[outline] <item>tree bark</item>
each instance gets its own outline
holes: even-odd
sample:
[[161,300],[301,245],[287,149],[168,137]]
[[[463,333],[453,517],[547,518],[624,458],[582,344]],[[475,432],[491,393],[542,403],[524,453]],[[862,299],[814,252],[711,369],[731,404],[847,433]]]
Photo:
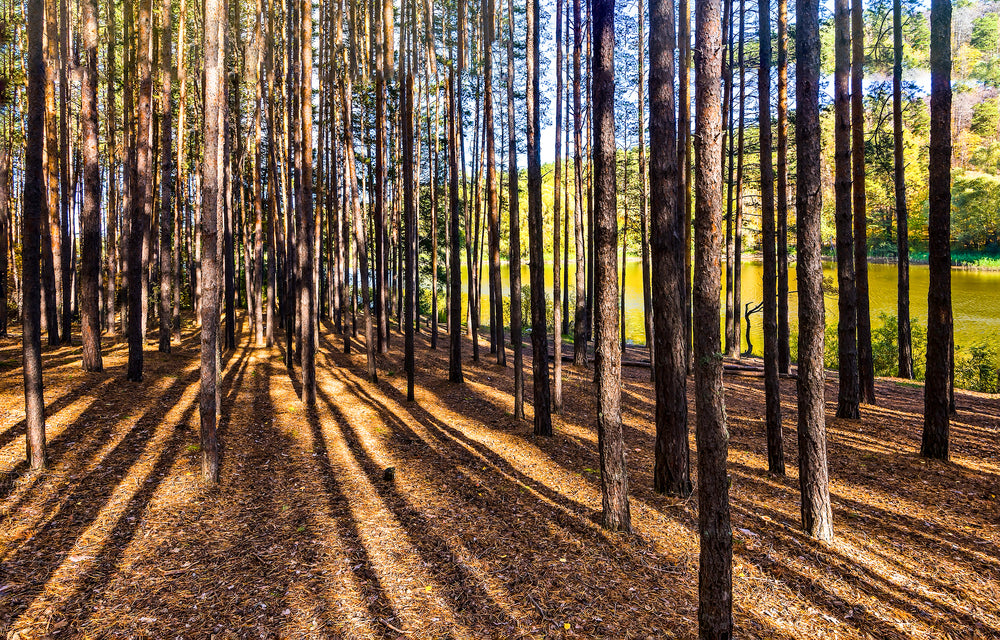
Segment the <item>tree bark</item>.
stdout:
[[778,345],[777,291],[777,272],[775,238],[774,177],[772,159],[771,114],[770,108],[771,92],[770,76],[771,68],[771,32],[770,23],[771,7],[770,0],[758,0],[759,32],[758,106],[760,175],[761,221],[763,252],[763,355],[765,391],[765,428],[767,436],[769,472],[781,475],[785,473],[781,416]]
[[[573,0],[574,41],[573,48],[573,81],[574,163],[574,222],[575,244],[575,287],[574,334],[574,367],[586,367],[587,340],[586,336],[587,318],[587,275],[584,219],[583,188],[584,183],[582,146],[583,116],[581,101],[581,81],[582,77],[581,62],[583,34],[583,26],[581,16],[581,0]],[[508,73],[513,73],[511,64]],[[507,56],[513,56],[510,49]]]
[[160,82],[160,149],[161,153],[160,200],[160,289],[159,312],[159,352],[171,353],[172,293],[174,269],[172,263],[172,244],[175,240],[173,203],[175,184],[173,172],[172,122],[171,96],[174,70],[172,63],[172,33],[171,0],[162,0],[160,8],[160,40],[159,44]]
[[503,290],[501,278],[500,249],[500,227],[499,198],[497,182],[494,121],[493,66],[493,43],[495,39],[495,20],[496,8],[493,0],[486,0],[483,7],[483,59],[485,92],[484,107],[486,157],[486,176],[489,266],[491,313],[493,329],[491,333],[496,350],[497,364],[506,368],[506,353],[504,336],[503,309]]
[[[614,131],[614,27],[615,0],[592,0],[594,49],[593,64],[594,205],[595,209],[595,302],[598,321],[595,348],[595,365],[598,407],[597,427],[601,470],[602,505],[602,525],[610,531],[631,531],[626,455],[620,407],[621,393],[621,353],[618,338],[618,314],[616,306],[618,296],[616,187],[615,182],[616,149]],[[532,255],[532,269],[535,270],[535,259]]]
[[46,468],[45,416],[41,354],[41,312],[40,245],[43,224],[47,224],[47,197],[45,179],[46,62],[43,44],[45,0],[30,0],[26,3],[27,21],[27,99],[28,103],[25,146],[22,223],[22,342],[27,458],[30,469],[37,471]]
[[951,252],[950,247],[951,177],[952,150],[951,145],[951,3],[946,0],[931,0],[931,41],[930,46],[931,98],[929,170],[929,219],[928,223],[930,279],[928,298],[928,318],[924,423],[921,456],[943,460],[949,460],[949,388],[952,358]]
[[854,245],[852,236],[851,139],[850,90],[849,86],[851,37],[850,28],[850,0],[836,0],[834,8],[835,22],[834,126],[835,140],[835,202],[836,252],[838,279],[838,353],[839,385],[837,418],[859,419],[859,385],[857,335],[857,297],[854,266]]
[[0,338],[6,338],[8,334],[8,301],[10,297],[7,284],[8,280],[8,254],[10,250],[8,239],[10,235],[11,220],[10,211],[11,177],[10,160],[10,145],[2,145],[0,149]]
[[676,146],[674,91],[674,0],[650,0],[650,72],[649,76],[650,120],[650,193],[652,268],[651,291],[653,314],[653,370],[656,398],[656,433],[653,481],[655,491],[683,497],[691,494],[689,438],[687,418],[685,314],[686,316],[684,255],[685,249],[684,213],[678,206],[678,174]]
[[[82,21],[83,75],[81,82],[81,112],[83,163],[83,204],[81,212],[82,254],[80,277],[80,299],[82,346],[82,365],[85,371],[101,371],[103,367],[101,348],[100,287],[101,251],[100,208],[101,187],[98,151],[98,119],[97,99],[98,71],[97,58],[98,36],[98,0],[84,0],[81,4]],[[0,170],[0,178],[6,190],[7,178],[5,170]],[[6,226],[0,223],[0,229]]]
[[[517,130],[515,125],[514,78],[514,27],[513,0],[507,0],[508,27],[507,48],[507,111],[508,137],[508,171],[509,245],[510,311],[511,344],[514,358],[514,417],[518,420],[524,420],[524,393],[522,328],[521,254],[519,196],[519,174],[517,166]],[[582,321],[581,306],[583,299],[578,295],[577,302],[577,328]],[[582,271],[578,260],[577,286],[580,286]],[[579,95],[577,95],[577,106],[579,106]],[[582,230],[578,228],[578,239]],[[576,62],[579,68],[579,58]]]
[[[541,121],[540,116],[539,55],[540,53],[539,0],[530,0],[527,13],[527,109],[528,131],[527,139],[528,173],[529,270],[531,289],[531,329],[533,379],[534,435],[551,436],[552,431],[548,366],[548,355],[543,253],[542,184],[540,153]],[[613,150],[610,180],[614,180]],[[612,132],[612,150],[614,145]]]
[[796,91],[797,113],[795,133],[798,164],[796,176],[797,272],[799,330],[798,343],[798,458],[803,529],[812,537],[825,541],[833,540],[832,515],[829,493],[826,446],[824,387],[825,380],[824,357],[825,312],[822,285],[821,233],[821,168],[819,102],[820,65],[819,0],[796,0]]
[[[308,0],[301,0],[299,23],[301,28],[299,43],[301,47],[301,81],[299,85],[299,107],[301,111],[301,156],[302,176],[301,201],[297,203],[299,216],[298,226],[299,298],[299,313],[301,320],[301,349],[302,401],[309,406],[316,403],[316,376],[315,369],[316,293],[314,277],[314,237],[315,231],[312,147],[313,128],[312,107],[312,3]],[[366,297],[366,315],[369,319],[366,336],[369,354],[374,347],[370,329],[370,315]]]
[[136,128],[136,163],[133,169],[133,189],[130,195],[130,227],[128,277],[129,283],[128,333],[129,350],[127,380],[136,382],[143,381],[143,350],[144,342],[146,287],[148,283],[148,248],[147,235],[150,224],[152,178],[151,111],[152,94],[151,43],[151,24],[152,0],[139,0],[137,27],[137,71],[139,86],[137,109],[138,117]]
[[704,639],[728,640],[733,634],[732,611],[732,542],[727,469],[728,443],[722,379],[722,355],[720,351],[720,275],[722,204],[722,157],[720,115],[721,62],[722,36],[719,0],[705,0],[696,5],[696,117],[695,252],[693,305],[694,357],[700,546],[699,587],[699,636]]
[[902,102],[903,46],[902,37],[902,0],[893,0],[893,50],[894,54],[893,83],[894,190],[897,226],[897,319],[898,377],[907,379],[913,377],[913,365],[909,300],[909,255],[908,214],[906,197]]
[[461,292],[459,176],[458,157],[458,131],[459,105],[456,84],[456,72],[453,65],[450,70],[449,83],[449,188],[450,212],[449,230],[450,240],[449,268],[450,283],[448,328],[449,332],[449,380],[454,383],[463,383],[461,356]]
[[777,218],[776,222],[777,238],[777,279],[778,299],[777,304],[778,358],[778,368],[780,373],[787,374],[790,370],[790,342],[788,296],[789,292],[788,277],[788,247],[787,230],[788,208],[788,113],[787,97],[788,93],[787,0],[778,0],[777,44],[778,48],[777,101]]
[[863,15],[863,0],[852,0],[852,64],[851,87],[852,125],[852,151],[854,227],[854,255],[857,302],[857,337],[859,372],[859,401],[867,404],[875,404],[874,369],[872,348],[867,255],[867,214],[865,158],[864,91],[863,85],[865,57]]

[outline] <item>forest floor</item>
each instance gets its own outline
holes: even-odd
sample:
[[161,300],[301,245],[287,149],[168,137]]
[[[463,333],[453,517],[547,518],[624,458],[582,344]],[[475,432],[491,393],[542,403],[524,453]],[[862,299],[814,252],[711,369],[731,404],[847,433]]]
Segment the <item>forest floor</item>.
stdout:
[[[426,334],[417,336],[417,402],[406,402],[400,337],[395,333],[377,385],[366,381],[363,349],[344,355],[341,338],[324,325],[317,359],[318,403],[315,411],[304,411],[279,349],[252,348],[244,329],[238,348],[224,355],[221,482],[211,489],[200,483],[198,441],[198,334],[191,326],[169,356],[147,343],[145,382],[125,382],[126,346],[105,342],[105,373],[83,373],[79,346],[46,350],[44,358],[50,468],[42,474],[26,473],[19,341],[0,340],[0,581],[0,638],[134,637],[529,638],[690,638],[697,633],[697,497],[678,501],[652,492],[653,400],[648,368],[624,368],[623,402],[634,535],[608,534],[598,525],[601,505],[592,372],[563,367],[565,412],[554,418],[554,437],[533,437],[530,423],[512,419],[512,370],[499,368],[485,346],[479,364],[469,361],[471,342],[464,342],[465,385],[448,384],[446,338],[431,352]],[[766,466],[762,380],[747,374],[726,376],[734,550],[734,615],[738,638],[1000,638],[1000,397],[959,392],[951,463],[918,458],[923,391],[914,384],[880,379],[877,406],[865,406],[861,422],[834,420],[836,378],[827,386],[830,471],[836,541],[822,545],[800,533],[794,381],[782,380],[787,477],[772,476]],[[526,358],[527,398],[530,393],[530,358]]]

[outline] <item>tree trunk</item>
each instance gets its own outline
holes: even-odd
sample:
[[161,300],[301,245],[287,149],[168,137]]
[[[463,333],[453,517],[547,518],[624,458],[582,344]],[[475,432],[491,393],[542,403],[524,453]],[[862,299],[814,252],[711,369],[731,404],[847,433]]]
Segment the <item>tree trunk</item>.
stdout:
[[905,169],[903,131],[902,100],[903,49],[902,34],[902,15],[901,0],[893,0],[893,37],[894,43],[893,92],[894,188],[897,228],[897,316],[898,376],[907,379],[913,377],[913,365],[909,300],[909,253],[908,216],[905,187]]
[[[101,190],[98,151],[98,116],[97,99],[98,71],[97,58],[98,36],[98,0],[85,0],[81,5],[82,20],[83,74],[81,81],[81,110],[80,115],[82,130],[84,198],[81,213],[82,243],[82,257],[80,275],[80,296],[82,347],[82,364],[85,371],[101,371],[103,367],[101,348],[100,286],[101,249],[100,224],[100,202]],[[0,179],[6,190],[7,176],[5,170],[0,170]],[[0,230],[6,225],[0,223]]]
[[691,54],[690,11],[688,0],[678,0],[679,41],[678,46],[680,60],[679,69],[678,97],[679,101],[678,116],[678,204],[681,208],[681,216],[683,221],[684,263],[685,276],[684,291],[685,316],[684,335],[686,366],[689,373],[692,369],[692,236],[692,195],[691,137],[690,133],[691,123],[690,74],[689,70]]
[[676,148],[674,90],[674,0],[650,0],[650,73],[649,77],[650,119],[650,194],[652,265],[651,291],[653,314],[652,338],[656,341],[652,352],[656,399],[656,434],[653,482],[655,491],[681,497],[691,495],[687,394],[685,272],[683,263],[685,252],[684,212],[678,207],[678,173]]
[[774,175],[772,159],[771,114],[770,108],[771,92],[770,76],[771,68],[771,34],[770,23],[771,7],[770,0],[758,0],[759,32],[758,108],[760,169],[761,223],[763,251],[763,359],[765,379],[765,428],[767,436],[769,472],[781,475],[785,473],[781,416],[778,345],[777,290],[777,272],[775,238]]
[[695,392],[696,396],[696,437],[698,456],[698,480],[700,551],[699,584],[699,636],[704,639],[727,640],[732,637],[732,538],[726,465],[728,448],[720,347],[720,273],[722,205],[722,159],[720,115],[721,59],[721,21],[719,0],[705,0],[696,5],[696,118],[695,251],[693,307]]
[[857,336],[857,297],[854,268],[854,247],[852,235],[851,137],[850,89],[849,84],[851,39],[850,28],[850,0],[836,0],[834,9],[835,21],[835,73],[834,77],[835,141],[835,199],[836,253],[839,291],[838,350],[839,388],[837,418],[859,419],[859,386]]
[[10,208],[11,179],[10,158],[10,148],[7,144],[0,147],[0,338],[8,338],[8,301],[10,297],[7,285],[8,279],[8,255],[10,248],[8,244],[11,223]]
[[45,0],[30,0],[26,3],[28,48],[27,55],[27,115],[25,144],[22,225],[22,342],[27,458],[30,468],[37,471],[46,468],[46,443],[41,352],[41,313],[40,242],[43,224],[47,224],[47,197],[45,181],[45,168],[46,64],[43,45]]
[[787,374],[790,370],[790,342],[788,296],[789,292],[788,277],[788,249],[787,230],[788,208],[788,134],[787,99],[788,89],[787,0],[778,0],[777,47],[778,45],[777,104],[777,218],[776,222],[777,236],[777,294],[778,367],[780,373]]
[[[651,363],[655,363],[654,332],[651,292],[651,271],[649,225],[647,203],[648,175],[646,159],[645,124],[645,55],[639,55],[638,60],[639,80],[637,85],[638,97],[638,154],[640,178],[640,248],[641,256],[645,342]],[[645,2],[639,0],[637,13],[639,26],[638,37],[640,52],[645,48],[645,40],[644,28],[645,22]],[[655,369],[651,366],[651,380],[655,382]]]
[[[583,126],[583,114],[581,104],[581,61],[583,34],[583,26],[581,18],[581,0],[573,0],[574,41],[573,50],[573,66],[574,184],[575,276],[574,344],[574,367],[586,367],[587,340],[586,336],[587,316],[587,304],[586,261],[587,255],[584,239],[583,170],[582,138]],[[513,73],[512,63],[509,67],[509,74]],[[512,57],[512,52],[509,48],[508,56]]]
[[[407,38],[401,24],[400,79],[400,106],[402,157],[402,177],[404,205],[403,243],[405,254],[404,276],[405,280],[404,323],[404,368],[407,380],[407,401],[414,401],[414,329],[417,275],[417,268],[415,252],[416,210],[419,200],[418,185],[414,184],[414,159],[415,151],[413,125],[413,59],[415,47],[412,38]],[[415,17],[413,1],[403,1],[401,23],[409,21],[412,28]],[[406,51],[401,50],[406,45]]]
[[[486,0],[483,9],[483,57],[485,94],[484,101],[484,117],[485,123],[487,212],[489,244],[489,268],[492,332],[498,365],[506,367],[506,355],[503,319],[503,290],[501,278],[500,249],[500,228],[499,197],[497,184],[494,121],[493,70],[493,43],[495,39],[495,20],[496,8],[493,0]],[[431,282],[436,282],[436,273]]]
[[832,518],[829,493],[826,445],[824,386],[825,381],[824,354],[825,309],[823,295],[821,245],[821,142],[819,112],[820,54],[818,0],[796,0],[796,92],[797,112],[795,132],[798,167],[796,175],[797,271],[799,331],[798,340],[798,458],[803,528],[810,535],[825,542],[833,539]]
[[386,289],[386,231],[385,227],[387,194],[386,179],[386,142],[387,130],[385,110],[386,88],[386,68],[391,66],[392,53],[385,38],[391,38],[392,24],[392,14],[391,1],[386,0],[379,13],[382,23],[378,29],[378,49],[376,53],[375,113],[375,193],[374,212],[375,276],[375,313],[378,326],[377,340],[379,353],[388,352],[388,315]]
[[555,130],[553,194],[553,357],[554,379],[552,403],[554,412],[561,413],[563,404],[562,395],[562,326],[561,273],[560,219],[562,204],[562,145],[563,89],[562,39],[563,19],[562,0],[556,0],[555,19],[556,23],[555,34],[556,56],[555,67],[556,80],[555,95]]
[[[108,157],[108,168],[107,172],[108,194],[106,226],[107,234],[106,240],[107,252],[107,275],[105,283],[106,324],[109,337],[114,340],[117,334],[116,315],[118,304],[118,263],[119,259],[118,242],[118,163],[120,158],[116,138],[117,129],[116,108],[116,97],[114,91],[106,91],[107,119],[107,133],[106,146]],[[106,71],[108,78],[117,78],[115,47],[117,38],[115,28],[115,3],[109,2],[106,29],[107,46]]]
[[[314,405],[316,400],[315,344],[316,318],[315,308],[314,253],[314,235],[315,231],[312,147],[313,126],[312,108],[312,5],[308,0],[301,0],[300,12],[301,80],[299,87],[299,107],[301,111],[301,146],[300,150],[302,171],[301,201],[297,203],[298,218],[299,311],[301,326],[302,401],[308,405]],[[366,334],[368,350],[371,354],[374,346],[370,330],[370,316],[366,298],[366,314],[369,318],[368,326],[369,330]]]
[[461,356],[461,295],[459,178],[458,155],[458,132],[459,104],[457,94],[455,69],[453,65],[450,70],[449,83],[449,184],[450,218],[449,230],[450,238],[450,274],[450,291],[449,298],[450,310],[448,319],[449,341],[449,380],[454,383],[463,383]]
[[173,175],[172,124],[171,95],[174,70],[172,63],[172,33],[171,0],[162,0],[160,8],[160,50],[159,54],[160,72],[160,123],[161,128],[160,139],[161,162],[160,191],[160,280],[159,329],[159,352],[171,353],[172,293],[174,269],[172,263],[172,244],[175,240],[173,203],[175,184]]
[[224,28],[223,0],[204,0],[204,149],[201,222],[202,251],[201,256],[201,361],[200,384],[200,432],[202,475],[206,482],[214,484],[218,481],[219,465],[217,434],[218,396],[219,261],[217,256],[220,183],[222,178],[219,171],[222,141],[219,118],[222,107],[223,93],[222,89],[224,66],[221,35]]
[[739,76],[739,117],[737,139],[737,156],[735,214],[733,226],[733,266],[732,281],[734,316],[732,345],[734,356],[740,357],[741,327],[740,317],[742,306],[742,236],[744,192],[745,111],[746,101],[745,56],[745,23],[746,19],[745,0],[740,0],[739,14],[740,12],[738,54]]
[[74,155],[70,145],[69,130],[69,105],[71,101],[71,89],[68,76],[70,57],[69,45],[71,28],[70,24],[67,0],[60,0],[59,9],[60,30],[59,51],[60,110],[59,119],[59,180],[61,187],[59,207],[60,219],[61,245],[60,268],[62,285],[60,290],[61,330],[61,344],[71,344],[71,329],[73,314],[72,304],[73,284],[72,253],[75,249],[71,239],[70,228],[70,194],[75,190],[71,185],[70,168]]
[[[539,0],[529,0],[527,15],[527,109],[528,131],[527,139],[528,181],[529,265],[531,303],[531,329],[533,381],[534,435],[552,436],[550,397],[548,371],[548,354],[543,252],[542,183],[540,152],[541,121],[540,116],[539,56],[540,41]],[[613,150],[614,146],[612,131],[612,149],[611,180],[614,180]]]
[[928,319],[924,425],[921,450],[922,456],[943,460],[949,460],[949,386],[951,362],[952,325],[950,227],[951,195],[951,39],[951,3],[946,0],[931,0],[931,41],[930,45],[931,99],[929,170],[929,220],[928,224],[930,277],[928,300]]
[[867,218],[865,160],[864,89],[863,85],[865,57],[863,15],[863,0],[852,0],[852,64],[851,87],[852,123],[852,147],[854,238],[854,255],[857,304],[857,337],[859,372],[859,400],[866,404],[875,404],[874,369],[872,348],[867,255]]
[[55,90],[57,85],[59,66],[59,37],[57,4],[55,0],[45,0],[45,69],[46,73],[45,92],[45,170],[47,206],[47,217],[41,238],[43,307],[43,329],[48,333],[48,345],[54,346],[60,343],[58,300],[61,300],[62,282],[61,260],[62,253],[59,208],[59,156]]
[[738,321],[738,311],[735,307],[733,283],[735,245],[733,231],[734,152],[733,119],[734,97],[733,92],[734,37],[733,0],[726,0],[722,23],[722,33],[725,38],[721,63],[723,67],[723,99],[721,107],[722,115],[722,141],[723,169],[725,178],[726,198],[725,276],[726,282],[726,303],[724,345],[726,355],[730,357],[737,355],[739,343],[734,344],[735,328]]
[[[519,174],[517,166],[517,130],[515,126],[514,79],[514,27],[513,0],[507,0],[508,27],[507,48],[507,88],[508,162],[509,251],[510,305],[510,320],[511,342],[514,359],[514,419],[524,420],[524,385],[523,372],[521,262],[519,195]],[[577,329],[582,321],[581,306],[584,299],[578,293],[577,302]],[[578,259],[577,267],[577,286],[580,286],[582,273],[581,264]],[[577,227],[578,239],[582,242],[582,228]],[[575,344],[580,333],[575,333]],[[577,107],[579,107],[579,95],[577,95]],[[582,252],[578,252],[578,257],[582,259]]]
[[[614,22],[615,0],[592,0],[594,49],[593,64],[594,205],[595,231],[595,299],[597,322],[595,349],[595,366],[598,408],[597,424],[601,470],[602,508],[602,526],[611,531],[631,531],[626,455],[620,406],[621,394],[621,353],[618,338],[618,314],[616,306],[618,296],[616,187],[615,182],[616,149],[614,131]],[[532,268],[534,272],[535,260],[532,255]]]
[[130,226],[128,275],[129,281],[128,336],[129,350],[127,379],[136,382],[142,381],[143,375],[144,317],[145,289],[148,284],[148,250],[147,233],[150,223],[151,202],[149,197],[152,187],[151,104],[152,100],[151,37],[152,0],[140,0],[137,24],[137,67],[139,87],[138,102],[138,119],[136,129],[136,163],[133,169],[133,190],[130,196],[131,221]]

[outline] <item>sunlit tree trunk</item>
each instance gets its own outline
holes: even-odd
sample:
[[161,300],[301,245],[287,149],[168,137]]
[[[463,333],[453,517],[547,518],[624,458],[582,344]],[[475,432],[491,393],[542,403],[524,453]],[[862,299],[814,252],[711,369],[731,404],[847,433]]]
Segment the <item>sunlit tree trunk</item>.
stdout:
[[61,286],[59,290],[61,315],[60,342],[64,344],[71,344],[72,306],[73,288],[72,255],[75,248],[71,238],[70,200],[71,192],[75,190],[71,184],[70,169],[74,156],[69,134],[69,106],[72,99],[69,78],[70,52],[69,47],[71,27],[69,17],[68,0],[60,0],[59,7],[60,32],[59,37],[59,81],[60,85],[59,126],[59,182],[61,187],[59,204],[60,230],[61,234],[59,264]]
[[495,39],[495,20],[496,8],[493,0],[486,0],[483,9],[483,26],[484,110],[486,158],[486,203],[488,226],[488,234],[489,270],[492,329],[491,333],[496,351],[497,364],[506,367],[506,350],[504,344],[503,305],[503,291],[501,277],[500,252],[500,221],[498,188],[497,184],[494,121],[493,64],[493,43]]
[[453,64],[450,68],[449,87],[449,198],[450,212],[449,231],[450,253],[450,283],[448,327],[449,331],[449,380],[454,383],[463,383],[461,356],[461,294],[460,251],[460,213],[459,198],[458,133],[459,104],[457,93],[455,68]]
[[[106,207],[106,231],[107,263],[105,285],[106,318],[105,323],[109,337],[113,339],[117,336],[116,314],[118,306],[118,265],[119,261],[118,242],[118,197],[119,155],[117,144],[116,96],[114,91],[106,91],[107,118],[106,149],[108,157],[108,169],[106,175],[108,186],[108,197]],[[105,36],[108,42],[106,57],[106,72],[109,78],[117,78],[116,63],[116,25],[115,2],[108,2],[108,9]]]
[[[583,115],[581,99],[583,26],[581,16],[581,0],[573,0],[573,31],[574,35],[573,54],[573,99],[574,155],[574,224],[575,246],[575,282],[574,341],[574,366],[581,367],[586,365],[587,340],[586,336],[587,318],[587,271],[586,267],[587,253],[585,245],[583,190],[583,156],[582,149]],[[507,56],[512,57],[512,52],[510,48]],[[509,73],[513,73],[511,64]]]
[[931,97],[929,174],[929,221],[928,225],[930,276],[928,299],[928,318],[924,423],[921,456],[944,460],[949,459],[949,389],[952,353],[951,255],[950,250],[951,168],[952,153],[951,144],[951,20],[952,4],[947,0],[931,0],[931,41],[930,45]]
[[864,97],[863,79],[865,58],[863,14],[863,0],[852,0],[852,63],[851,86],[852,120],[852,152],[855,278],[857,297],[857,336],[859,371],[859,385],[860,401],[867,404],[875,404],[874,370],[870,319],[867,250],[867,209],[865,152]]
[[821,144],[819,108],[820,61],[819,0],[796,0],[796,118],[795,137],[797,154],[796,193],[798,317],[799,322],[797,391],[798,421],[798,459],[802,524],[808,534],[820,540],[829,541],[833,539],[832,516],[829,493],[826,444],[824,385],[825,381],[824,352],[825,314],[822,275],[821,240]]
[[58,302],[61,298],[62,284],[61,258],[62,254],[59,208],[59,156],[56,102],[56,89],[60,64],[58,51],[59,43],[58,13],[56,0],[46,0],[44,13],[45,27],[45,70],[46,74],[45,89],[45,169],[47,208],[47,216],[41,238],[43,310],[43,329],[48,335],[48,345],[53,346],[60,343]]
[[174,217],[173,204],[175,186],[173,170],[172,127],[171,95],[174,71],[172,63],[172,31],[171,0],[162,0],[160,8],[160,40],[159,44],[160,82],[160,149],[161,153],[159,217],[160,231],[160,248],[159,352],[170,353],[171,346],[172,293],[174,270],[172,263],[172,244],[180,234],[173,228]]
[[8,244],[11,224],[10,207],[11,180],[10,157],[10,145],[0,145],[0,338],[6,338],[8,334],[8,301],[11,297],[8,288],[8,255],[10,248]]
[[778,68],[777,77],[777,199],[776,241],[777,245],[777,294],[778,367],[780,373],[787,374],[790,370],[790,342],[788,297],[789,293],[788,272],[788,247],[787,230],[788,208],[788,135],[787,97],[788,93],[787,0],[778,0],[777,43],[778,50],[777,57]]
[[[515,125],[514,78],[514,27],[513,0],[507,0],[508,31],[507,38],[507,88],[508,163],[509,253],[510,303],[510,320],[511,342],[514,359],[514,417],[518,420],[524,420],[524,395],[522,329],[521,255],[519,197],[519,174],[517,164],[517,130]],[[578,260],[577,286],[580,286],[582,272],[581,264]],[[577,310],[579,314],[583,301],[582,297],[577,297]],[[578,325],[582,320],[582,315],[578,315],[577,319]],[[579,106],[579,96],[577,96],[577,106]],[[582,259],[582,251],[577,256]],[[575,334],[574,342],[580,334]],[[578,235],[583,229],[578,229]]]

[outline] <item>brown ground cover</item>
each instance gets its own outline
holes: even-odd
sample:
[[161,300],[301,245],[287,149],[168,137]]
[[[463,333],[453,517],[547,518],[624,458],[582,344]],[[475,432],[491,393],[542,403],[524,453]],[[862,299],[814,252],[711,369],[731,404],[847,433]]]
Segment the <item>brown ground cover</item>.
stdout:
[[[189,327],[170,356],[147,350],[145,383],[125,382],[126,346],[105,343],[105,374],[82,373],[79,346],[48,350],[44,357],[50,469],[42,475],[26,474],[19,342],[0,341],[0,586],[0,638],[83,637],[602,638],[693,637],[697,627],[697,499],[677,501],[651,491],[653,401],[648,369],[625,367],[623,397],[635,535],[608,535],[599,526],[600,494],[591,371],[564,368],[565,414],[554,418],[555,437],[533,438],[530,424],[512,420],[511,371],[496,367],[486,349],[480,364],[465,361],[466,385],[447,383],[447,350],[429,351],[426,336],[417,335],[417,402],[406,403],[400,336],[380,362],[380,383],[364,381],[364,352],[343,355],[341,339],[324,325],[317,362],[318,402],[315,412],[303,410],[278,349],[253,349],[244,330],[239,348],[224,356],[221,484],[208,490],[198,480],[197,331]],[[740,638],[1000,638],[1000,465],[997,461],[1000,398],[959,392],[950,464],[918,458],[923,391],[901,381],[878,381],[879,407],[864,407],[862,422],[833,420],[836,385],[828,385],[830,470],[836,538],[832,545],[818,544],[798,531],[794,381],[782,380],[788,478],[774,477],[766,469],[762,380],[748,375],[726,376],[734,537],[734,614]]]

